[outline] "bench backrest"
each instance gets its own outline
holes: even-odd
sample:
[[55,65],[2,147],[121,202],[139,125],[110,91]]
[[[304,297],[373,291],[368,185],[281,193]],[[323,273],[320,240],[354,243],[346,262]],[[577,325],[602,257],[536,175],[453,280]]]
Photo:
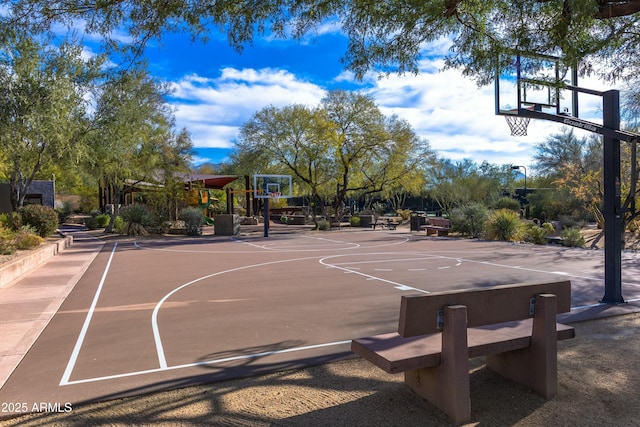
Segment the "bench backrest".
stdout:
[[439,218],[430,218],[428,219],[429,225],[431,225],[441,227],[449,227],[450,225],[450,221],[449,219]]
[[442,323],[442,310],[445,305],[463,305],[467,307],[467,327],[472,327],[525,319],[533,316],[532,298],[541,293],[557,295],[557,313],[569,312],[571,308],[571,284],[569,280],[537,284],[522,284],[504,285],[487,288],[481,288],[430,293],[432,294],[402,296],[398,334],[404,337],[423,335],[440,331]]

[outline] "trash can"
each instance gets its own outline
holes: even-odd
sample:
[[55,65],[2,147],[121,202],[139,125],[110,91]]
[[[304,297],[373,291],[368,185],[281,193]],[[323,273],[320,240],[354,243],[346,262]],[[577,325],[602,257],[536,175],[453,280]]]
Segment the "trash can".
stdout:
[[416,213],[412,213],[410,217],[410,231],[419,231],[421,230],[421,226],[426,224],[426,216]]

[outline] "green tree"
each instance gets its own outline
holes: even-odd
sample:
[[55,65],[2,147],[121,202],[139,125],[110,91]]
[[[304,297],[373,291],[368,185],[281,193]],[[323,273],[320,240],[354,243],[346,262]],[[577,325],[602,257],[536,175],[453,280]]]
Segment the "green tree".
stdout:
[[428,193],[438,204],[444,212],[451,213],[453,208],[466,206],[471,204],[478,203],[488,206],[492,205],[502,197],[504,189],[512,186],[513,176],[510,165],[497,166],[484,161],[480,166],[469,159],[455,162],[449,159],[438,159],[434,166],[428,170],[429,189]]
[[0,95],[0,157],[3,161],[3,172],[11,184],[11,202],[14,210],[23,205],[28,186],[39,176],[49,176],[56,166],[74,165],[83,154],[84,140],[88,127],[86,116],[87,101],[85,96],[91,88],[91,83],[96,76],[98,61],[84,61],[81,47],[71,41],[64,41],[58,47],[33,38],[21,37],[0,47],[0,84],[3,88]]
[[[333,176],[335,180],[336,192],[334,200],[334,210],[339,217],[348,197],[361,200],[370,195],[397,190],[399,186],[410,190],[412,180],[418,180],[418,187],[422,187],[422,171],[425,164],[434,158],[433,152],[430,148],[428,142],[420,139],[406,122],[394,116],[386,117],[382,114],[372,98],[355,92],[339,91],[332,91],[322,100],[322,107],[335,127],[336,133],[333,160]],[[413,191],[419,191],[414,186]]]
[[1,17],[4,33],[10,34],[17,31],[46,29],[61,22],[70,26],[78,20],[86,22],[86,29],[104,36],[106,46],[118,46],[117,30],[126,30],[130,35],[129,49],[137,55],[152,38],[160,39],[164,32],[189,31],[196,37],[207,39],[209,26],[224,28],[230,45],[240,50],[258,35],[270,35],[299,38],[329,20],[338,21],[349,38],[348,48],[343,59],[346,66],[360,76],[373,69],[383,72],[417,72],[423,44],[445,37],[452,41],[446,65],[462,68],[465,74],[474,77],[480,84],[492,81],[496,67],[506,67],[507,63],[496,63],[497,54],[515,50],[545,54],[563,54],[571,63],[583,61],[583,71],[592,70],[591,64],[600,60],[608,65],[600,74],[608,81],[639,74],[640,35],[635,29],[640,18],[640,0],[613,1],[609,0],[568,1],[564,0],[499,0],[488,2],[461,0],[411,2],[401,1],[285,0],[252,1],[222,0],[212,2],[203,0],[160,2],[153,0],[8,0],[7,12]]
[[315,206],[323,207],[326,199],[332,200],[334,210],[339,217],[348,198],[363,198],[371,194],[390,194],[402,187],[406,191],[420,191],[421,173],[425,164],[433,155],[427,143],[419,139],[407,123],[394,117],[385,117],[370,97],[354,93],[338,91],[330,92],[317,108],[294,105],[281,108],[268,107],[258,112],[242,128],[236,151],[232,157],[243,174],[251,174],[256,172],[267,173],[291,173],[311,197]]
[[602,223],[601,207],[603,194],[602,179],[602,138],[596,135],[586,138],[577,138],[572,129],[564,127],[560,133],[551,135],[543,142],[535,146],[534,169],[542,177],[548,179],[557,191],[547,192],[538,196],[531,195],[530,201],[538,206],[533,209],[533,215],[539,216],[543,210],[550,219],[565,215],[578,219],[585,219],[590,216]]
[[107,232],[111,232],[118,213],[118,203],[124,192],[142,183],[149,183],[157,185],[164,183],[165,176],[170,179],[172,172],[183,166],[190,151],[190,142],[188,134],[184,132],[177,136],[173,132],[173,114],[164,99],[168,92],[167,86],[151,78],[145,68],[141,66],[119,72],[117,76],[104,84],[97,101],[94,119],[95,132],[91,134],[90,142],[91,154],[88,159],[88,167],[94,175],[103,180],[103,185],[111,190],[116,205]]

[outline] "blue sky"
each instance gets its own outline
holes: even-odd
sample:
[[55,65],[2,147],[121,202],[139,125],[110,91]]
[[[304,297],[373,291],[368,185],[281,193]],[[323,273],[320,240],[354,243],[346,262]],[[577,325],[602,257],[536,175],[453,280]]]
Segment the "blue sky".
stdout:
[[372,96],[384,114],[395,114],[409,122],[419,136],[427,140],[439,156],[455,160],[468,158],[476,162],[530,166],[535,144],[543,141],[551,134],[560,132],[560,124],[532,120],[527,137],[512,137],[503,118],[494,114],[494,86],[479,87],[456,70],[443,70],[443,58],[450,44],[446,39],[424,46],[419,75],[391,75],[385,78],[371,73],[361,81],[356,81],[351,73],[345,71],[340,61],[348,43],[336,28],[329,25],[319,29],[316,35],[300,42],[266,38],[256,40],[240,54],[229,47],[223,34],[214,33],[208,43],[192,42],[188,35],[166,34],[160,44],[154,42],[146,51],[151,73],[172,84],[174,91],[170,101],[175,108],[178,128],[186,127],[190,131],[197,154],[194,164],[224,161],[236,138],[240,127],[257,111],[269,105],[282,106],[293,104],[317,105],[329,89],[357,90]]

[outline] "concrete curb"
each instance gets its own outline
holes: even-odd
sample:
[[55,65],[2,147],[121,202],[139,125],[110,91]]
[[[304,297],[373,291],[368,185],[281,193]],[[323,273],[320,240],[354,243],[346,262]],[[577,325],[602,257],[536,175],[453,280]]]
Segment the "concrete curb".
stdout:
[[37,249],[0,265],[0,288],[3,287],[42,264],[54,256],[65,250],[73,244],[73,236],[65,236],[55,242],[43,245]]

